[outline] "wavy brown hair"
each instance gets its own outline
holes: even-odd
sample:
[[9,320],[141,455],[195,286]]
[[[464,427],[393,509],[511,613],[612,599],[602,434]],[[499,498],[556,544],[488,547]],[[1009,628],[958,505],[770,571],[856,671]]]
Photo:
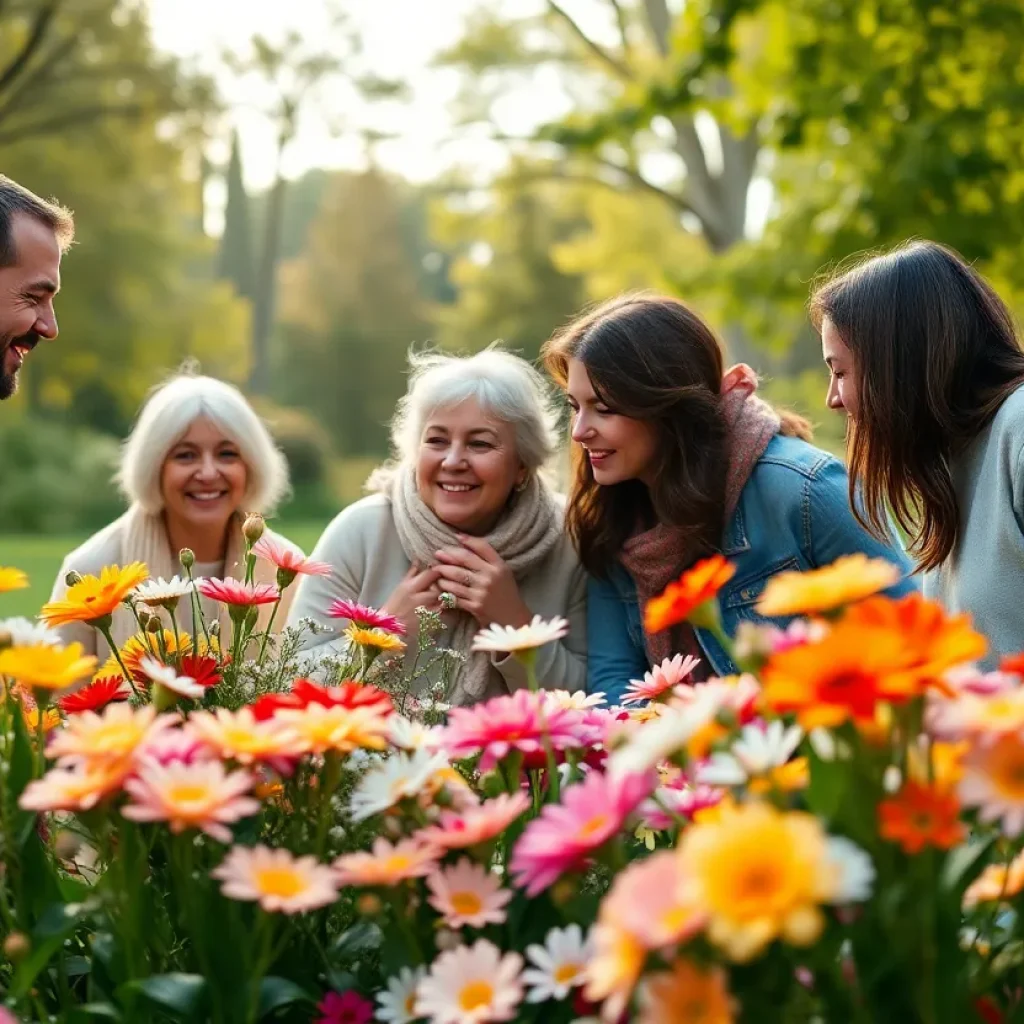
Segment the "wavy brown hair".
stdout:
[[[541,350],[545,366],[560,387],[566,388],[570,358],[583,362],[599,400],[616,413],[652,424],[657,440],[651,487],[635,479],[604,487],[596,483],[591,465],[578,445],[572,448],[573,477],[567,509],[567,526],[586,570],[605,577],[633,532],[662,523],[680,529],[686,551],[695,558],[719,548],[722,536],[728,454],[727,427],[720,400],[724,366],[721,346],[711,328],[686,304],[671,298],[635,295],[614,299],[585,312],[550,339]],[[810,437],[806,420],[784,413],[784,432]]]
[[[862,262],[818,289],[811,299],[810,314],[817,331],[827,317],[853,355],[859,408],[848,434],[851,503],[862,524],[878,537],[888,538],[887,519],[890,513],[911,539],[910,547],[923,571],[938,567],[955,548],[962,524],[949,464],[986,428],[1007,396],[1024,382],[1024,359],[1013,317],[992,287],[952,249],[929,241],[916,241]],[[856,488],[863,504],[852,501]]]

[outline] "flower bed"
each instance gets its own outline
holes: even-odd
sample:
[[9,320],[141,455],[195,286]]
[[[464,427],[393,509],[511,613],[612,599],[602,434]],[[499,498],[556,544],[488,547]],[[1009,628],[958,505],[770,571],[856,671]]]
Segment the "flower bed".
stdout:
[[[103,667],[74,644],[63,648],[46,625],[10,620],[0,625],[0,842],[1,993],[10,1013],[23,1020],[429,1022],[631,1020],[644,1023],[747,1021],[992,1021],[1020,1013],[1021,935],[1016,905],[1024,879],[1019,837],[1024,825],[1024,694],[1016,661],[991,674],[973,668],[986,644],[968,623],[915,596],[895,601],[875,594],[893,582],[884,565],[853,557],[820,572],[775,578],[760,601],[773,615],[804,615],[785,630],[749,625],[732,643],[719,630],[715,593],[732,571],[721,558],[697,566],[646,610],[663,627],[687,619],[717,632],[744,674],[690,686],[693,659],[671,658],[631,685],[626,708],[605,708],[601,697],[531,689],[454,710],[403,666],[401,624],[373,610],[345,604],[349,657],[317,665],[315,680],[299,677],[299,633],[254,633],[257,605],[276,602],[298,574],[324,569],[251,539],[244,581],[192,581],[186,552],[183,579],[147,581],[144,566],[113,567],[72,584],[65,599],[42,610],[44,622],[87,621],[108,637],[110,614],[124,602],[136,612],[140,633]],[[486,629],[475,644],[522,659],[531,680],[534,648],[564,634],[565,623],[537,621],[521,630]],[[222,638],[199,617],[191,636],[178,631],[175,610],[199,592],[228,604],[234,635]],[[457,669],[458,655],[436,647],[438,619],[424,612],[417,642],[428,657]],[[259,556],[279,565],[277,588],[252,585],[252,568]],[[0,569],[0,591],[24,582],[14,570]]]

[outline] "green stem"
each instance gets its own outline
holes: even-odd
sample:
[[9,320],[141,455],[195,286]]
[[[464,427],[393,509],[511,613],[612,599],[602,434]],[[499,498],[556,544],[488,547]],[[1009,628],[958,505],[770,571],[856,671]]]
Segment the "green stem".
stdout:
[[174,639],[175,657],[175,669],[180,670],[182,653],[180,638],[180,633],[174,608],[169,606],[168,610]]
[[45,717],[46,705],[40,702],[37,696],[36,702],[37,722],[36,738],[37,742],[38,772],[38,777],[42,777],[45,773],[46,767],[45,744]]
[[193,629],[196,654],[198,652],[197,637],[196,633],[197,627],[197,622],[201,624],[208,647],[208,651],[212,656],[213,652],[212,643],[205,618],[202,611],[200,596],[195,586],[195,582],[192,573],[192,568],[186,569],[189,581],[192,585],[191,597],[193,608]]
[[109,646],[117,663],[121,670],[124,677],[129,683],[135,697],[138,698],[141,696],[130,674],[125,666],[119,650],[112,637],[110,626],[107,625],[102,627],[97,627]]
[[283,596],[283,591],[274,605],[263,637],[258,659],[258,666],[262,667],[269,639],[276,616]]

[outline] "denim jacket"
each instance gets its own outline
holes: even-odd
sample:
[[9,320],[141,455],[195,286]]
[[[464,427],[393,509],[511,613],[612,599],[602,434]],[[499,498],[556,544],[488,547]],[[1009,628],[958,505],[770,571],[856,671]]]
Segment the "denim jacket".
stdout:
[[[721,551],[736,567],[735,575],[718,594],[725,632],[732,637],[741,621],[768,621],[784,626],[790,619],[765,619],[754,608],[769,578],[783,571],[812,569],[827,565],[843,555],[859,552],[897,562],[905,576],[889,593],[896,597],[919,588],[909,575],[913,566],[897,542],[888,547],[867,533],[856,520],[849,505],[847,473],[841,461],[799,439],[776,435],[755,466],[742,491],[738,505],[724,532]],[[590,578],[588,588],[588,692],[604,692],[610,705],[618,704],[630,679],[641,679],[650,668],[635,584],[624,567],[616,563],[608,579]],[[707,631],[696,631],[710,669],[717,675],[733,674],[737,670],[720,645]]]

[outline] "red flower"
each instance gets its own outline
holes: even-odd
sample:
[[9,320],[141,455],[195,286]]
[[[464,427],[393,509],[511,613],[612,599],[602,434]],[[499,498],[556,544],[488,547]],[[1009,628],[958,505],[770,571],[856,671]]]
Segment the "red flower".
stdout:
[[191,679],[204,688],[211,688],[219,684],[222,679],[217,659],[208,655],[204,656],[191,654],[182,657],[179,674]]
[[58,701],[58,705],[65,714],[72,714],[88,711],[97,711],[114,701],[125,700],[131,693],[124,678],[119,675],[98,678],[80,689],[63,697]]
[[389,696],[374,686],[352,681],[347,681],[338,686],[325,687],[306,679],[299,679],[294,682],[291,692],[265,694],[251,705],[254,717],[258,720],[267,720],[283,709],[301,709],[311,704],[316,704],[326,707],[341,706],[351,709],[366,707],[385,717],[393,712],[393,705]]
[[342,993],[332,992],[327,994],[317,1007],[322,1016],[315,1019],[314,1024],[367,1024],[372,1020],[374,1011],[373,1004],[351,989]]
[[975,1001],[974,1008],[979,1018],[987,1024],[1002,1024],[1004,1018],[1001,1010],[994,1000],[988,996],[982,996]]
[[285,708],[298,709],[305,707],[305,703],[290,692],[284,693],[270,693],[262,695],[250,706],[254,717],[258,721],[264,721],[270,719],[280,710]]

